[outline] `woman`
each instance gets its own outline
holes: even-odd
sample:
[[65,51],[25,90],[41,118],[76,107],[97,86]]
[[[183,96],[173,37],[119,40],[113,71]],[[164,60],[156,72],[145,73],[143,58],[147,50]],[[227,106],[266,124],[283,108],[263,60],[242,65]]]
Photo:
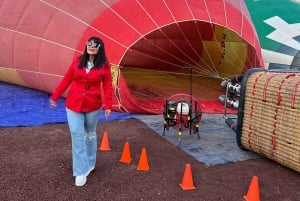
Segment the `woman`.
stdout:
[[75,176],[75,186],[82,186],[86,184],[88,175],[95,167],[96,162],[97,142],[96,128],[102,107],[101,90],[101,84],[103,91],[105,104],[104,107],[106,118],[110,116],[112,104],[112,79],[110,66],[107,60],[103,41],[97,37],[91,37],[86,43],[85,51],[81,56],[74,59],[68,70],[54,91],[50,99],[50,107],[56,107],[56,102],[65,90],[70,86],[66,100],[66,110],[68,123],[71,135],[72,144],[73,176]]

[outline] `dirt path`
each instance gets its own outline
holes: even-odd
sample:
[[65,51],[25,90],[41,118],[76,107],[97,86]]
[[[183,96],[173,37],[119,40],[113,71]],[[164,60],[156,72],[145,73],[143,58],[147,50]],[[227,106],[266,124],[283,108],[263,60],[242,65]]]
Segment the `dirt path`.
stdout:
[[[115,201],[161,201],[189,201],[193,200],[210,201],[242,201],[244,196],[247,192],[252,178],[255,174],[259,179],[259,185],[260,197],[262,201],[300,201],[300,174],[265,158],[208,167],[203,164],[165,140],[138,120],[128,120],[100,123],[98,127],[98,142],[102,139],[103,131],[108,131],[111,151],[98,151],[98,157],[95,171],[89,176],[87,185],[81,188],[74,186],[74,181],[71,170],[71,155],[70,138],[67,125],[61,124],[30,127],[0,128],[0,155],[1,159],[0,168],[0,200],[7,201],[33,200],[62,201],[88,200]],[[185,164],[191,164],[192,180],[196,189],[188,191],[182,190],[178,184],[182,182]],[[144,146],[147,151],[147,157],[150,169],[149,171],[140,171],[136,170],[141,151]],[[125,141],[129,141],[132,160],[131,164],[124,164],[119,161]]]

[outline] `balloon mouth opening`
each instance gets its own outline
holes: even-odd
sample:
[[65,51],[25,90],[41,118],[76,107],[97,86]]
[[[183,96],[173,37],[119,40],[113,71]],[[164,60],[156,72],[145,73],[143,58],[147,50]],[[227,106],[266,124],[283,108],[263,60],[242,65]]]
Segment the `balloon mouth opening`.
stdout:
[[187,68],[192,68],[193,77],[192,78],[193,96],[203,100],[217,100],[221,92],[220,83],[224,77],[229,78],[242,73],[249,68],[258,66],[258,60],[254,54],[249,57],[250,52],[256,51],[248,44],[236,33],[222,26],[202,21],[184,21],[171,24],[167,26],[161,27],[147,34],[130,47],[123,57],[120,63],[121,71],[131,92],[136,98],[145,100],[150,98],[165,99],[169,96],[175,93],[189,93],[190,89],[189,76],[190,72]]

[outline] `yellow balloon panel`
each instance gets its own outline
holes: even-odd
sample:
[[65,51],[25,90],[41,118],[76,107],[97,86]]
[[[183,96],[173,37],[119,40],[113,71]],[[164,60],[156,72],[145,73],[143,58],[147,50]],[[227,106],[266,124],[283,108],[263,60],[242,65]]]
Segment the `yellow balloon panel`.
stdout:
[[17,71],[15,69],[3,67],[0,67],[0,80],[6,82],[11,83],[22,86],[29,87],[30,87],[19,75]]

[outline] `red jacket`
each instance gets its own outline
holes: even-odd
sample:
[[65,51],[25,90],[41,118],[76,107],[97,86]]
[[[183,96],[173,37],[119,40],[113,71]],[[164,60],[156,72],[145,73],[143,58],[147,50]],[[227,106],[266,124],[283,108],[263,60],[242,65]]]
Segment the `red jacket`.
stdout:
[[[79,58],[76,58],[72,63],[63,78],[60,82],[57,87],[53,92],[51,99],[54,101],[57,101],[64,91],[70,86],[67,97],[66,102],[66,107],[76,112],[88,112],[96,110],[102,107],[101,89],[103,89],[103,92],[105,104],[104,109],[112,109],[112,78],[110,66],[106,68],[104,66],[99,69],[95,67],[91,69],[89,73],[86,73],[86,68],[78,69]],[[100,87],[102,83],[102,88]]]

